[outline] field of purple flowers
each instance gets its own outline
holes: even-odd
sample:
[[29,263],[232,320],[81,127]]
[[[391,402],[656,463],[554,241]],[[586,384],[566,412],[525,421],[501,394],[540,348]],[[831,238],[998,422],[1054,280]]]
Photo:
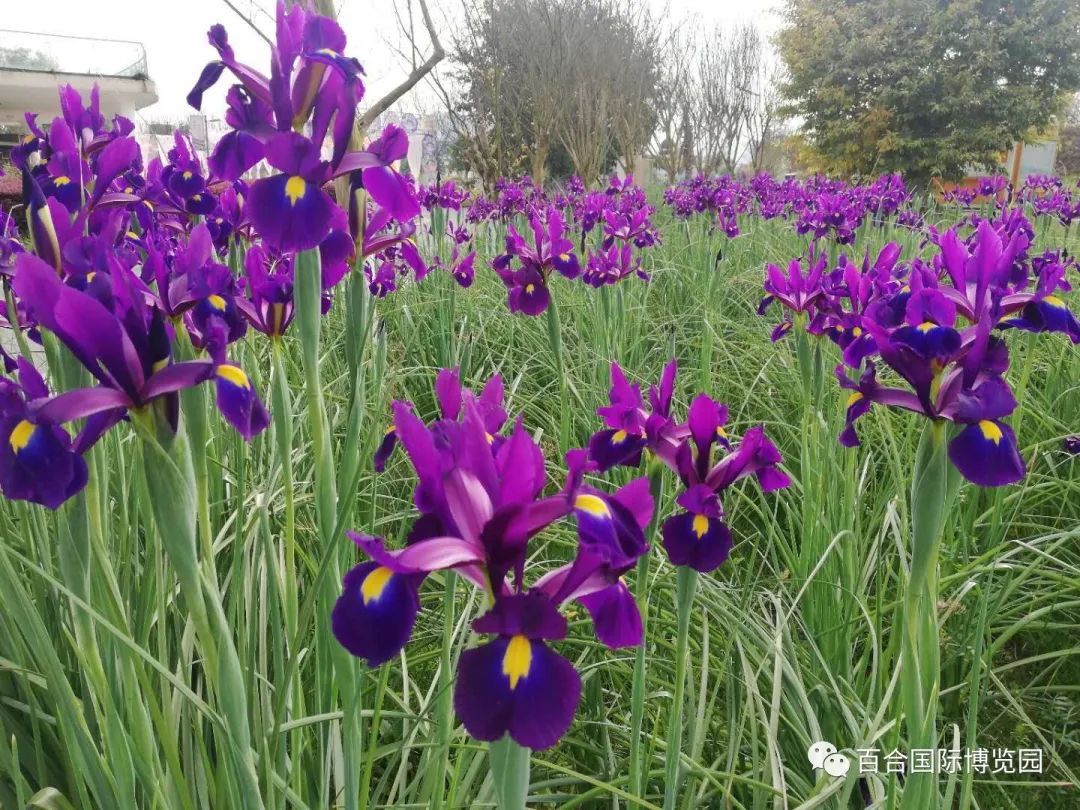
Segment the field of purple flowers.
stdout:
[[[384,807],[1074,807],[1077,788],[1080,570],[1076,455],[1080,453],[1080,324],[1071,312],[1080,188],[1057,177],[981,178],[977,186],[935,196],[906,187],[900,175],[871,180],[690,178],[666,189],[641,188],[630,179],[544,190],[512,178],[485,192],[452,182],[421,188],[397,170],[408,140],[396,126],[361,140],[352,125],[364,86],[337,24],[296,7],[281,17],[270,61],[234,54],[223,27],[210,29],[213,53],[188,99],[227,79],[230,130],[204,163],[180,133],[165,160],[144,161],[126,119],[104,120],[96,99],[62,87],[57,119],[28,122],[32,133],[14,152],[25,205],[0,219],[0,362],[0,806],[45,808]],[[911,751],[933,751],[934,768],[916,767]],[[811,763],[806,751],[824,741],[832,755]],[[264,160],[272,174],[244,180]]]

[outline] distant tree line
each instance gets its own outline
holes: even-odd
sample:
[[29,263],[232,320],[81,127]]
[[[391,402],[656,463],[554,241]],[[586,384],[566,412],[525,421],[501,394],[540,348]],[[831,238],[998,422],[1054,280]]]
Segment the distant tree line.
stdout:
[[455,152],[457,163],[475,173],[486,187],[502,176],[528,172],[536,182],[573,173],[592,184],[617,164],[632,173],[637,155],[651,155],[670,177],[689,171],[733,171],[742,159],[762,168],[771,155],[766,146],[778,134],[777,97],[759,33],[749,26],[727,34],[719,28],[706,37],[658,18],[643,0],[462,0],[464,23],[450,47],[450,67],[436,81],[456,137]]
[[1073,0],[814,0],[786,0],[786,25],[776,40],[788,77],[783,87],[788,113],[801,117],[802,155],[811,167],[838,175],[870,175],[899,169],[915,182],[937,176],[952,180],[970,170],[992,170],[1012,143],[1044,128],[1064,113],[1070,94],[1080,87],[1080,3]]

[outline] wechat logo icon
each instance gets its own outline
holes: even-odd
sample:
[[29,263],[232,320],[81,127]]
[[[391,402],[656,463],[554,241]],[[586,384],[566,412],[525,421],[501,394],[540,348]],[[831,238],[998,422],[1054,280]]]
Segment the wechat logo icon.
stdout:
[[839,778],[846,776],[850,768],[850,761],[846,755],[839,753],[834,745],[826,741],[820,741],[811,745],[808,750],[807,757],[814,770],[824,770],[830,777]]

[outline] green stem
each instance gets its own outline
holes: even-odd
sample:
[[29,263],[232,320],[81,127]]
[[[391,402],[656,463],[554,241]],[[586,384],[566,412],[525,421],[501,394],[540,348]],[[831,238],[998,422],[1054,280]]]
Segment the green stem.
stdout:
[[490,744],[489,750],[490,766],[496,797],[496,802],[499,810],[524,810],[528,793],[530,764],[530,749],[520,746],[508,736]]
[[[642,642],[637,648],[635,660],[631,700],[630,755],[630,770],[629,789],[632,795],[643,797],[646,788],[644,776],[647,771],[642,754],[643,735],[642,730],[646,689],[646,641],[648,637],[648,582],[650,571],[651,554],[646,554],[637,560],[635,586],[635,593],[642,622]],[[650,538],[655,537],[659,521],[664,485],[664,466],[654,458],[649,465],[650,492],[653,500],[653,514],[645,537]]]
[[444,574],[444,615],[439,675],[438,738],[439,745],[438,752],[430,777],[433,781],[431,797],[429,807],[435,810],[442,807],[444,798],[446,781],[445,776],[449,763],[450,739],[453,722],[452,679],[452,650],[457,574],[452,569]]
[[296,576],[295,511],[294,476],[291,450],[292,446],[293,418],[292,403],[284,359],[284,349],[280,339],[275,337],[271,342],[273,368],[271,389],[274,429],[278,459],[282,470],[282,485],[285,512],[283,536],[284,566],[285,621],[287,634],[290,639],[294,637],[297,629],[298,598]]
[[[295,291],[296,307],[296,323],[300,335],[309,426],[311,434],[314,469],[316,523],[323,551],[329,555],[329,575],[321,582],[321,603],[329,605],[336,599],[341,567],[334,546],[337,527],[337,488],[328,417],[323,394],[319,364],[322,311],[321,260],[317,249],[299,253],[297,259]],[[334,678],[326,691],[327,703],[333,703],[335,686],[340,692],[343,712],[344,785],[339,786],[348,810],[358,807],[362,737],[359,701],[359,671],[357,662],[329,637],[328,622],[319,621],[319,636],[328,646]]]
[[560,451],[565,452],[569,446],[570,423],[569,419],[570,415],[567,382],[564,365],[561,332],[561,325],[557,307],[552,296],[547,309],[547,326],[550,347],[553,355],[560,393],[560,422],[559,445]]
[[681,774],[680,763],[684,702],[684,692],[689,651],[689,627],[699,572],[685,566],[679,566],[677,570],[677,583],[676,602],[677,616],[676,667],[672,704],[670,712],[666,745],[664,810],[674,810],[678,799]]
[[[937,565],[944,523],[950,505],[952,492],[946,442],[945,422],[931,421],[925,427],[918,451],[912,486],[912,542],[910,574],[903,603],[902,672],[902,693],[907,725],[909,750],[937,748],[936,718],[940,687],[940,668]],[[906,781],[901,810],[932,810],[940,805],[935,774],[911,773]]]

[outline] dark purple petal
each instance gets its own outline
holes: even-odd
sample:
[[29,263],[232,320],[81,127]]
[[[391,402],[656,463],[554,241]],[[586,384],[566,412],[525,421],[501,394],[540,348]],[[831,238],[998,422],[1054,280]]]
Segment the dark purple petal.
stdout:
[[394,572],[373,561],[358,564],[344,576],[343,591],[334,606],[331,616],[332,630],[339,643],[355,656],[364,659],[368,666],[376,667],[396,656],[404,647],[411,635],[419,608],[418,584],[416,576]]
[[385,432],[381,441],[374,455],[373,464],[375,471],[380,473],[384,471],[386,463],[389,459],[397,445],[397,434],[392,424]]
[[230,131],[221,138],[209,158],[208,162],[213,175],[220,179],[232,181],[238,180],[264,157],[265,149],[262,143],[251,134],[240,131]]
[[581,679],[570,662],[548,648],[543,642],[530,640],[523,636],[499,638],[463,653],[459,663],[454,696],[455,710],[469,734],[477,740],[493,742],[508,734],[520,745],[535,750],[548,748],[557,743],[570,727],[580,699]]
[[702,573],[708,573],[716,569],[728,558],[732,545],[732,539],[727,525],[719,518],[683,513],[667,518],[662,527],[662,542],[671,564],[688,566]]
[[0,491],[10,500],[24,500],[55,509],[83,488],[87,482],[87,466],[83,458],[71,449],[69,434],[57,425],[35,424],[15,416],[0,418]]
[[984,487],[994,487],[1015,483],[1023,478],[1026,471],[1024,462],[1017,449],[1015,435],[1011,427],[1001,421],[983,420],[965,427],[949,444],[949,459],[967,480]]
[[209,379],[213,374],[214,366],[211,360],[193,360],[180,363],[171,364],[152,375],[140,392],[140,401],[148,402],[157,397],[194,387]]
[[279,174],[253,182],[248,195],[246,211],[258,232],[269,245],[284,252],[301,251],[317,247],[330,232],[334,202],[318,184],[298,175]]
[[269,425],[270,417],[247,376],[239,367],[228,364],[221,364],[214,369],[218,407],[225,419],[247,440],[261,432]]
[[599,471],[604,472],[616,466],[624,466],[636,468],[640,465],[642,451],[646,444],[646,437],[639,435],[633,435],[624,430],[607,429],[595,433],[590,439],[588,448],[589,458],[596,463]]
[[88,417],[95,414],[120,408],[127,408],[133,404],[123,392],[109,387],[73,389],[31,406],[34,417],[38,420],[55,423],[62,423]]
[[597,637],[604,644],[610,648],[615,649],[641,645],[643,633],[642,619],[636,600],[621,580],[608,587],[580,597],[579,601],[585,606],[593,621]]

